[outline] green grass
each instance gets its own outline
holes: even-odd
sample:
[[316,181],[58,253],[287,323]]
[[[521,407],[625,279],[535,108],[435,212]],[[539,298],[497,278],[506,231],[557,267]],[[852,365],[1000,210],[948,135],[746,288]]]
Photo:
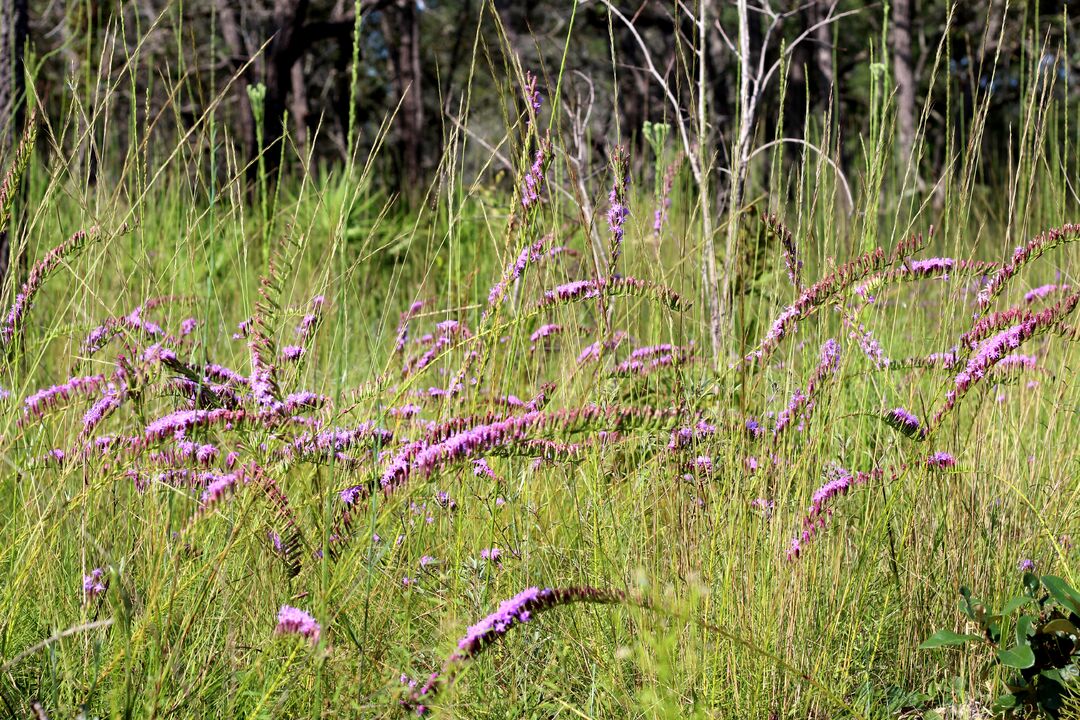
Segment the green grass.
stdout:
[[[801,325],[765,370],[730,369],[793,298],[776,242],[753,211],[742,215],[737,333],[713,369],[700,277],[701,226],[692,184],[682,177],[662,239],[652,238],[653,197],[643,177],[634,192],[621,273],[667,285],[694,302],[680,314],[640,297],[611,297],[611,328],[629,331],[635,345],[696,342],[699,362],[638,381],[611,377],[613,361],[579,367],[577,353],[604,334],[605,318],[592,301],[530,312],[543,289],[593,275],[587,230],[574,197],[551,191],[534,218],[511,226],[515,183],[474,179],[447,157],[445,182],[415,211],[383,193],[376,182],[378,156],[347,170],[283,181],[267,221],[226,144],[189,153],[185,143],[160,148],[87,186],[80,167],[63,154],[32,166],[15,212],[25,267],[77,229],[99,224],[103,237],[64,264],[37,298],[23,342],[10,351],[1,384],[12,393],[0,417],[0,695],[4,714],[26,716],[35,701],[52,717],[398,717],[402,673],[422,681],[452,652],[466,628],[524,587],[585,585],[626,590],[653,607],[574,605],[553,610],[516,629],[469,665],[435,705],[440,718],[894,717],[907,704],[926,710],[972,699],[986,703],[1001,691],[1001,672],[983,655],[916,649],[938,627],[962,629],[956,588],[964,583],[992,601],[1016,592],[1020,557],[1075,582],[1076,555],[1056,542],[1063,534],[1079,539],[1076,344],[1052,335],[1030,345],[1040,356],[1039,385],[983,383],[926,443],[909,440],[880,421],[882,411],[900,404],[928,420],[953,378],[947,371],[875,370],[829,306]],[[360,467],[273,460],[258,445],[276,442],[268,430],[210,430],[195,437],[260,462],[286,494],[305,538],[300,575],[290,578],[265,536],[280,524],[262,492],[250,485],[201,514],[196,493],[157,482],[138,493],[126,471],[158,467],[147,459],[97,458],[50,468],[38,460],[51,449],[75,447],[86,402],[17,428],[22,398],[71,375],[112,371],[118,351],[137,358],[146,344],[131,335],[91,358],[79,346],[89,329],[158,295],[185,296],[145,314],[175,333],[186,316],[201,321],[183,355],[248,371],[248,348],[229,337],[256,308],[265,232],[279,241],[280,308],[266,317],[272,335],[286,345],[309,298],[325,293],[328,308],[302,371],[282,370],[283,386],[323,392],[335,401],[326,421],[345,426],[369,419],[408,438],[420,428],[386,413],[415,390],[446,383],[474,346],[485,350],[476,386],[453,403],[424,403],[427,421],[500,410],[493,397],[512,393],[528,400],[545,381],[554,383],[549,407],[675,405],[692,424],[699,412],[721,428],[690,453],[711,456],[716,471],[707,479],[684,480],[683,462],[666,451],[670,427],[633,427],[612,443],[587,445],[579,457],[534,466],[530,454],[487,455],[501,482],[476,476],[466,462],[362,501],[344,546],[333,541],[341,488],[379,476],[387,461],[371,453]],[[852,177],[856,206],[847,213],[831,166],[813,155],[756,196],[755,205],[779,212],[797,234],[808,284],[870,243],[890,249],[907,234],[938,226],[930,254],[999,260],[1030,234],[1077,217],[1066,168],[1075,167],[1074,106],[1050,100],[1044,125],[1030,119],[1025,155],[999,179],[978,179],[977,147],[958,151],[935,207],[929,190],[904,193],[903,176],[887,177],[880,195],[866,178]],[[859,316],[893,359],[947,350],[970,324],[974,296],[962,278],[891,286]],[[814,368],[820,343],[834,336],[844,348],[841,370],[822,395],[807,427],[772,449],[747,439],[741,419],[779,411]],[[417,299],[432,299],[411,330],[415,338],[448,318],[467,322],[483,345],[457,345],[419,376],[402,380],[393,350],[398,314]],[[836,515],[796,562],[784,554],[831,462],[859,470],[906,466],[835,501]],[[492,324],[480,322],[488,290],[525,244],[545,235],[582,253],[580,259],[546,260],[530,268]],[[133,434],[176,405],[159,375],[147,374],[144,389],[98,431]],[[1011,282],[998,308],[1022,302],[1023,291],[1062,276],[1075,286],[1076,246],[1050,252]],[[311,612],[324,627],[319,645],[274,633],[277,610],[286,602]],[[83,602],[81,576],[105,567],[110,585],[100,601]],[[606,244],[606,178],[589,186],[597,231]],[[565,326],[548,351],[530,351],[529,335],[543,321]],[[956,468],[929,472],[922,460],[936,449],[956,454]],[[571,188],[565,165],[558,157],[549,170],[550,185]],[[890,152],[885,132],[867,152],[868,168]],[[205,142],[222,131],[207,117],[195,140]],[[759,496],[776,502],[770,518],[749,505]],[[499,567],[478,558],[490,546],[504,551]],[[450,492],[457,510],[438,508],[435,492]],[[221,169],[204,161],[213,152],[227,157]]]

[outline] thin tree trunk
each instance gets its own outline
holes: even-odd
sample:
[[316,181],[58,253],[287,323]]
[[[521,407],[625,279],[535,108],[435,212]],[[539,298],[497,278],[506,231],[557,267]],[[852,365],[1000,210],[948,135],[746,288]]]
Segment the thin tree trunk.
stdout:
[[819,94],[819,98],[827,98],[832,95],[835,72],[833,65],[832,34],[832,26],[823,22],[829,15],[829,9],[826,5],[825,0],[819,0],[810,7],[810,24],[815,27],[813,34],[814,55],[816,67],[822,83],[822,90]]
[[728,223],[720,297],[721,319],[723,329],[729,338],[734,336],[734,320],[732,290],[738,252],[738,233],[744,187],[751,146],[758,93],[752,91],[754,67],[751,51],[751,32],[747,0],[737,0],[737,8],[739,25],[738,42],[740,72],[739,93],[739,113],[737,121],[737,139],[731,161],[731,181],[728,196]]
[[282,154],[281,144],[286,133],[285,116],[289,95],[293,88],[293,77],[292,70],[299,56],[298,38],[305,22],[309,7],[309,0],[274,0],[274,28],[276,33],[266,49],[266,70],[264,80],[266,90],[263,113],[263,137],[266,171],[269,178],[276,177]]
[[708,53],[708,28],[714,17],[711,0],[700,0],[700,16],[697,23],[698,35],[698,84],[697,91],[698,157],[694,167],[698,182],[703,234],[704,238],[702,272],[706,295],[708,299],[710,337],[714,370],[720,367],[724,338],[723,334],[724,306],[718,291],[715,242],[709,183],[710,168],[706,148],[711,145],[708,141],[707,83],[706,72]]
[[292,95],[289,105],[295,127],[296,144],[301,153],[306,153],[308,149],[308,121],[309,109],[303,65],[303,60],[299,59],[292,65],[291,72]]
[[392,32],[387,32],[387,37],[396,37],[397,41],[392,53],[396,88],[401,99],[400,113],[398,117],[398,135],[403,174],[402,180],[407,194],[415,198],[419,193],[422,180],[423,135],[424,117],[421,80],[419,14],[414,0],[395,0],[392,21],[388,12],[385,17],[386,22],[397,22]]
[[[225,43],[231,56],[234,72],[248,62],[249,56],[235,11],[233,0],[218,0],[218,23]],[[245,157],[254,158],[258,152],[254,120],[247,90],[249,83],[249,69],[241,72],[236,81],[238,105],[238,112],[235,121],[240,142],[244,148]]]
[[[6,169],[7,161],[18,142],[24,118],[26,100],[24,66],[24,53],[28,29],[28,0],[0,0],[0,174]],[[7,277],[10,261],[11,239],[16,223],[9,222],[6,229],[0,232],[0,289]]]
[[911,24],[912,20],[912,0],[896,0],[893,9],[893,27],[892,31],[894,62],[894,78],[898,89],[897,102],[897,142],[898,158],[901,166],[908,167],[915,136],[916,110],[915,82],[913,66]]

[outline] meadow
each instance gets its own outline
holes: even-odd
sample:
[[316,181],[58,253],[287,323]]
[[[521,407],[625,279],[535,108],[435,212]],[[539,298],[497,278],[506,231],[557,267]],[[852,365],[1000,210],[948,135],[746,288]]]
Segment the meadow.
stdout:
[[[1076,643],[1080,396],[1074,377],[1080,340],[1076,107],[1056,100],[1035,77],[1000,178],[982,174],[979,105],[950,146],[947,172],[925,184],[889,166],[892,115],[882,102],[879,133],[864,144],[866,173],[844,179],[826,154],[806,153],[795,173],[749,194],[740,213],[729,331],[714,353],[700,262],[705,232],[725,232],[735,213],[713,220],[671,131],[637,171],[613,143],[606,173],[577,179],[535,84],[509,82],[521,114],[508,119],[514,171],[499,179],[462,160],[470,136],[453,134],[439,178],[413,206],[380,187],[378,148],[352,164],[245,187],[246,168],[221,139],[212,112],[170,146],[141,142],[137,127],[127,148],[99,147],[99,173],[62,149],[81,125],[32,124],[0,187],[0,224],[19,228],[21,268],[5,291],[0,378],[0,715],[15,717],[895,718],[991,717],[992,707],[1070,716]],[[112,98],[70,115],[106,124]],[[780,164],[780,147],[761,162]]]

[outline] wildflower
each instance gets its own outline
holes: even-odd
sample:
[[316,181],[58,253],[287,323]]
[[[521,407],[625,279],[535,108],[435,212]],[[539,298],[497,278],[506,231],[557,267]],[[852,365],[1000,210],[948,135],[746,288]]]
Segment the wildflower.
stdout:
[[766,225],[778,236],[781,242],[783,258],[789,279],[798,292],[801,285],[800,276],[803,264],[797,253],[797,248],[792,233],[780,220],[778,216],[774,215],[765,217]]
[[92,569],[89,575],[83,575],[83,586],[84,600],[89,603],[104,593],[108,587],[103,579],[104,575],[104,571],[101,567]]
[[819,357],[819,363],[808,382],[805,393],[801,388],[796,388],[786,407],[778,414],[773,433],[774,440],[778,438],[796,418],[807,419],[814,408],[816,397],[826,379],[838,371],[840,364],[840,348],[836,340],[830,339],[821,345]]
[[88,240],[96,237],[99,229],[95,226],[88,231],[77,231],[68,240],[53,248],[39,261],[31,269],[26,281],[17,293],[13,304],[5,319],[0,325],[0,338],[6,344],[10,344],[23,326],[25,318],[32,306],[34,297],[50,274],[70,255],[80,250]]
[[535,349],[538,342],[550,336],[561,333],[563,329],[561,325],[555,324],[544,324],[530,335],[531,349]]
[[933,468],[946,468],[954,466],[956,462],[955,458],[950,453],[943,451],[937,451],[929,456],[926,462],[928,467]]
[[199,324],[197,319],[192,317],[184,319],[181,323],[181,333],[183,336],[187,336],[191,334],[195,331]]
[[531,125],[534,117],[538,114],[542,104],[542,98],[537,88],[537,84],[538,78],[529,71],[526,71],[525,86],[524,88],[526,101],[530,109],[526,116],[526,126]]
[[1044,252],[1060,245],[1077,240],[1080,236],[1080,225],[1066,224],[1059,228],[1055,228],[1041,233],[1024,245],[1016,249],[1009,261],[1005,262],[978,294],[977,301],[979,309],[986,309],[992,301],[1003,289],[1007,282],[1021,270],[1025,265],[1041,256]]
[[481,550],[480,555],[482,559],[494,562],[498,560],[502,554],[500,549],[496,547],[491,548],[486,548]]
[[221,500],[235,485],[238,479],[235,473],[220,475],[211,475],[211,481],[202,494],[200,498],[204,505],[209,506]]
[[500,479],[491,468],[485,459],[481,458],[473,461],[474,468],[473,472],[475,476],[479,477],[484,476],[494,480],[499,481]]
[[282,360],[289,362],[295,362],[302,358],[306,351],[304,347],[295,345],[290,345],[282,348],[281,355]]
[[897,407],[890,411],[886,415],[886,422],[906,435],[910,437],[919,437],[921,433],[921,426],[917,417],[902,407]]
[[322,295],[317,295],[312,299],[310,312],[303,317],[295,330],[295,334],[302,338],[308,338],[321,320],[322,309],[326,298]]
[[1030,559],[1020,559],[1017,566],[1019,571],[1024,573],[1029,572],[1033,572],[1035,569],[1035,563]]
[[629,210],[626,204],[626,187],[628,183],[628,167],[629,159],[626,150],[618,145],[611,154],[611,163],[614,174],[614,181],[609,196],[609,208],[607,216],[609,230],[611,234],[610,267],[614,268],[621,254],[625,223],[629,215]]
[[1026,303],[1031,304],[1043,299],[1052,294],[1055,293],[1068,291],[1070,286],[1066,284],[1059,285],[1057,284],[1048,284],[1033,289],[1025,294],[1024,299]]
[[524,177],[521,189],[521,204],[523,210],[527,210],[539,202],[539,194],[543,188],[544,178],[544,173],[551,147],[550,140],[545,138],[540,140],[533,163]]
[[658,205],[654,213],[654,220],[653,229],[655,235],[658,239],[666,222],[671,203],[671,194],[676,176],[685,156],[680,152],[665,171],[663,181],[660,192]]
[[321,633],[321,626],[311,615],[304,611],[288,605],[282,605],[278,615],[278,622],[275,630],[276,634],[298,634],[308,639],[313,646],[318,643]]

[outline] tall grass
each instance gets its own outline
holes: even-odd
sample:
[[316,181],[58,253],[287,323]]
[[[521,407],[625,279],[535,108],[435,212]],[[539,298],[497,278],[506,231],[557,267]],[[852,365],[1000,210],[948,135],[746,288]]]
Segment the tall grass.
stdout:
[[[1019,582],[1018,559],[1074,580],[1075,556],[1061,538],[1077,535],[1077,454],[1075,317],[1054,320],[1018,351],[1037,355],[1035,372],[992,370],[939,421],[934,419],[961,368],[925,359],[951,350],[965,363],[979,351],[954,345],[973,324],[978,288],[997,266],[975,265],[919,279],[911,261],[938,254],[962,261],[1004,262],[1035,233],[1076,217],[1074,110],[1032,76],[1008,167],[980,156],[986,105],[954,131],[941,178],[920,178],[893,163],[889,89],[881,86],[873,135],[862,139],[864,173],[842,179],[835,123],[807,128],[815,147],[788,173],[773,172],[738,217],[737,334],[718,363],[711,356],[700,269],[703,219],[688,173],[675,174],[664,229],[655,233],[653,178],[572,178],[550,102],[526,124],[519,61],[512,57],[506,138],[517,177],[497,183],[469,135],[452,133],[439,175],[422,204],[409,211],[374,182],[383,135],[349,169],[280,180],[275,201],[245,188],[246,166],[211,109],[165,146],[132,117],[124,159],[112,158],[107,125],[124,84],[146,71],[136,49],[120,77],[85,78],[59,125],[45,124],[11,218],[22,268],[80,229],[100,228],[94,240],[64,260],[43,286],[4,365],[0,495],[0,692],[5,714],[25,717],[37,703],[48,716],[382,717],[400,715],[432,673],[460,661],[432,704],[436,712],[459,717],[893,717],[899,709],[986,701],[1000,672],[981,660],[916,649],[933,628],[958,624],[954,591],[962,582],[1000,598]],[[558,604],[474,646],[457,643],[501,602],[531,588],[596,588],[616,604]],[[1075,287],[1076,245],[1064,244],[1011,276],[993,309],[1057,307],[1069,292],[1027,305],[1023,294],[1050,281]],[[123,405],[87,434],[83,417],[107,386],[38,415],[23,400],[41,388],[98,373],[123,389]],[[175,410],[221,406],[248,414],[147,439],[147,429]],[[520,186],[549,124],[556,131],[540,202],[523,209]],[[613,181],[629,211],[615,265],[606,214]],[[801,315],[759,360],[751,357],[785,308],[795,303]],[[545,291],[603,277],[583,300],[542,303]],[[121,330],[106,348],[90,354],[83,339],[110,317]],[[462,451],[438,443],[483,425],[491,438]],[[803,265],[799,288],[788,281],[782,224]],[[300,390],[326,397],[295,414],[274,405]],[[301,618],[275,632],[284,605],[306,612],[322,628],[316,638]],[[939,64],[922,125],[950,87]],[[209,462],[182,456],[185,441],[218,448]],[[888,420],[897,406],[920,419],[917,433]],[[829,275],[836,283],[799,306],[800,293]],[[137,307],[163,331],[156,337],[130,320]],[[230,383],[206,370],[208,362],[234,369],[243,379]],[[401,315],[421,299],[400,353]],[[312,436],[334,428],[359,430],[348,442]],[[952,467],[927,466],[934,451],[955,455]],[[142,438],[98,451],[94,438]],[[750,174],[783,161],[779,145]],[[175,98],[194,92],[178,67]],[[289,345],[305,349],[295,364],[278,356]],[[790,426],[773,431],[798,391]],[[674,160],[674,147],[659,147],[658,170]],[[3,290],[9,308],[25,275]],[[507,292],[494,304],[488,292],[502,279]],[[878,342],[888,367],[864,350]],[[545,323],[561,330],[531,340]]]

